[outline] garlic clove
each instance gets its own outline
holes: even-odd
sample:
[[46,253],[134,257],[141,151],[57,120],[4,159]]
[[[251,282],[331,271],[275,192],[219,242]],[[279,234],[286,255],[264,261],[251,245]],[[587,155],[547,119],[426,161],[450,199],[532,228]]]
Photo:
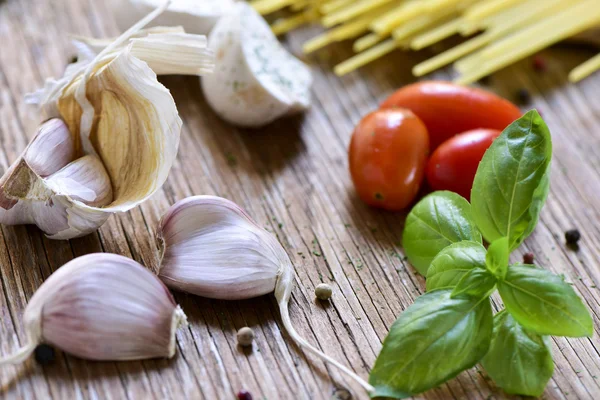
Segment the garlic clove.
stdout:
[[231,300],[254,297],[273,292],[287,256],[278,243],[273,244],[272,236],[254,224],[235,203],[214,196],[197,196],[182,200],[172,207],[161,219],[158,236],[159,244],[163,252],[159,276],[169,287],[206,297]]
[[[197,34],[208,34],[219,18],[231,12],[235,4],[235,0],[173,0],[168,9],[155,20],[150,26],[164,25],[162,26],[183,26],[186,32]],[[150,12],[161,4],[163,0],[123,0],[125,1],[115,2],[113,12],[116,18],[117,24],[121,30],[125,30],[142,17]]]
[[45,182],[56,194],[62,194],[93,207],[100,207],[105,206],[111,203],[113,198],[112,188],[110,179],[102,163],[98,157],[93,155],[87,155],[68,164],[64,168],[47,178]]
[[23,157],[28,165],[35,173],[41,177],[46,177],[56,172],[65,166],[75,158],[75,144],[74,139],[63,120],[57,118],[52,118],[41,125],[34,139],[33,139],[24,153]]
[[186,317],[162,282],[153,274],[135,261],[119,255],[99,253],[86,255],[70,261],[50,276],[33,295],[26,308],[23,317],[28,343],[15,354],[0,360],[0,364],[17,363],[27,358],[39,343],[48,343],[78,357],[94,360],[130,360],[173,356],[175,352],[175,335],[179,326],[186,323]]
[[223,198],[212,196],[193,196],[175,203],[162,217],[157,230],[157,239],[161,255],[161,264],[159,270],[159,277],[168,287],[211,298],[226,299],[243,299],[258,296],[273,291],[278,303],[283,324],[288,333],[297,344],[338,368],[362,385],[368,391],[374,391],[373,387],[354,372],[314,347],[299,335],[294,328],[291,321],[288,307],[295,276],[289,256],[276,238],[253,221],[246,212],[233,202]]
[[265,20],[248,4],[241,2],[236,5],[235,12],[220,19],[209,36],[209,47],[214,50],[216,57],[215,73],[202,78],[202,86],[205,97],[215,112],[222,118],[236,125],[254,127],[265,125],[280,117],[306,110],[310,103],[310,87],[312,83],[312,76],[307,66],[284,49],[272,32]]

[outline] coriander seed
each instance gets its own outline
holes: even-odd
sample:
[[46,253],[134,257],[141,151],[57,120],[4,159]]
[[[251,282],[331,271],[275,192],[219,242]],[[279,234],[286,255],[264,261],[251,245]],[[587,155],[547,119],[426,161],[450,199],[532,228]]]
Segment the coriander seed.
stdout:
[[320,283],[315,289],[315,293],[316,297],[320,300],[328,300],[331,298],[332,294],[332,289],[330,285],[324,283]]
[[237,340],[239,345],[243,347],[251,346],[253,342],[254,338],[254,334],[253,330],[249,327],[244,327],[240,329],[239,329],[237,333]]

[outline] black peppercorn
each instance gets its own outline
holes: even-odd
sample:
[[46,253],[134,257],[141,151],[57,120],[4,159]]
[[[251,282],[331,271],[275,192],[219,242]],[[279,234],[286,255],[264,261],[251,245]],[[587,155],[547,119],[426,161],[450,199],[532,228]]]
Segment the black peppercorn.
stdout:
[[519,102],[519,103],[524,105],[530,103],[531,99],[531,96],[528,90],[524,88],[522,88],[517,91],[517,98]]
[[576,229],[572,229],[565,232],[565,239],[567,244],[572,246],[576,246],[581,237],[581,236],[580,232]]
[[523,263],[526,264],[533,264],[534,262],[534,254],[530,252],[523,254]]
[[252,396],[249,391],[243,390],[242,390],[237,393],[237,399],[240,400],[252,400]]
[[47,365],[53,363],[55,356],[55,351],[53,347],[46,344],[41,344],[36,347],[34,354],[36,360],[39,364],[43,365]]

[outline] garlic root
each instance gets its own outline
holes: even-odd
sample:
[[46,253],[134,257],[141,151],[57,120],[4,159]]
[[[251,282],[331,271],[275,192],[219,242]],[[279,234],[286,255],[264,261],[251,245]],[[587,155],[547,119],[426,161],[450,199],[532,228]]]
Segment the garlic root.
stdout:
[[168,287],[206,297],[229,300],[250,298],[273,292],[278,303],[284,327],[296,343],[339,369],[358,382],[368,391],[372,391],[373,387],[355,373],[314,347],[298,334],[291,323],[288,307],[295,276],[289,256],[275,237],[259,226],[241,208],[231,201],[216,196],[192,196],[175,203],[162,217],[157,230],[157,240],[161,255],[159,277]]
[[48,343],[78,357],[95,360],[130,360],[173,356],[175,352],[175,335],[179,326],[186,323],[185,315],[176,303],[168,290],[156,276],[133,260],[119,255],[99,253],[86,255],[70,261],[51,275],[34,294],[26,307],[23,317],[28,342],[15,353],[0,360],[0,364],[14,364],[24,361],[40,343]]

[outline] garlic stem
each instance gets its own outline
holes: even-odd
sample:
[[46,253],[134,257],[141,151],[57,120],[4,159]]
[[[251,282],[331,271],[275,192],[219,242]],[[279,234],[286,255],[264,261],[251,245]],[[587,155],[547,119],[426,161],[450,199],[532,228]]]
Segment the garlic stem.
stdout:
[[0,359],[0,365],[13,364],[18,364],[22,362],[28,358],[38,345],[36,342],[28,341],[26,345],[20,348],[14,353],[4,358]]
[[369,392],[374,391],[374,387],[362,378],[348,368],[329,356],[314,347],[298,334],[291,323],[287,301],[280,301],[279,304],[282,321],[285,328],[294,341],[298,344],[329,363],[336,367],[356,381]]

